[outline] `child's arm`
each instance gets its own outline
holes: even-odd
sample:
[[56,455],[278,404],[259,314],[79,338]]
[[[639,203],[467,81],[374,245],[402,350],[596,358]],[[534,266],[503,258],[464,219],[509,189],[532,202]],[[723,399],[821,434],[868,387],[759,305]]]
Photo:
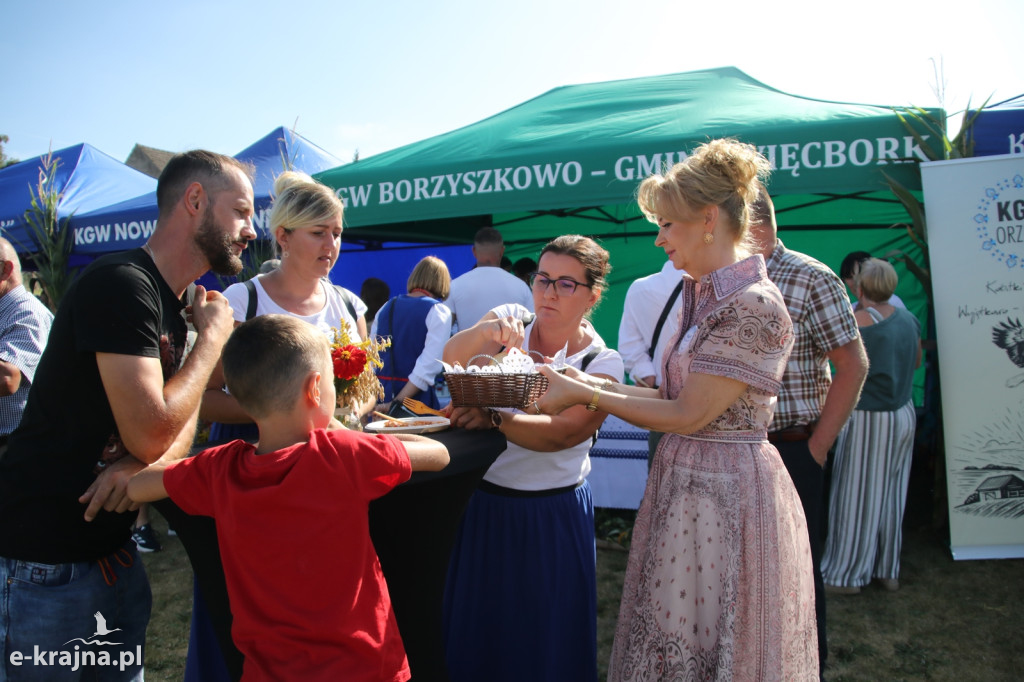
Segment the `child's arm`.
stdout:
[[157,462],[135,474],[128,483],[127,494],[133,501],[138,503],[155,501],[169,497],[163,482],[163,474],[167,464],[163,462]]
[[422,436],[410,434],[391,434],[396,438],[401,441],[410,457],[412,471],[438,471],[446,467],[450,460],[449,454],[446,447],[441,443]]

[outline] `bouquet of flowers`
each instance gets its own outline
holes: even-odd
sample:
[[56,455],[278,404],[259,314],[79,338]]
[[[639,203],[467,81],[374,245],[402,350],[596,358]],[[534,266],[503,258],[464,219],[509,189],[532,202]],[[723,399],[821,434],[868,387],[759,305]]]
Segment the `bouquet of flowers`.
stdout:
[[384,390],[376,375],[375,368],[382,368],[383,364],[380,358],[380,353],[390,347],[391,341],[382,337],[353,343],[346,321],[342,319],[338,328],[333,328],[334,338],[331,344],[331,353],[338,407],[344,407],[373,398],[380,399],[384,398]]

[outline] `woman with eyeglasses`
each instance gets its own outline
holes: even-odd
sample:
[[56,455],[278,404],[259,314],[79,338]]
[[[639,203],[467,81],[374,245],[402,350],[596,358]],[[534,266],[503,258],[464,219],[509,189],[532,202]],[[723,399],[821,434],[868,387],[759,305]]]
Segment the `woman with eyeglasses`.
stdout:
[[[467,429],[497,428],[507,437],[508,447],[491,466],[467,507],[452,556],[445,599],[445,629],[448,667],[452,682],[547,680],[560,681],[596,681],[596,563],[593,504],[586,477],[590,470],[589,449],[606,413],[579,406],[555,416],[539,414],[536,404],[524,410],[457,408],[451,412],[452,424]],[[536,272],[530,278],[536,317],[518,303],[494,308],[475,325],[454,335],[445,347],[444,361],[466,365],[477,354],[497,355],[503,348],[519,347],[541,362],[563,353],[567,364],[613,382],[623,380],[623,363],[617,351],[607,348],[585,316],[599,303],[610,269],[608,252],[592,240],[575,234],[554,239],[541,250]]]
[[645,428],[666,432],[655,452],[644,496],[635,522],[609,670],[610,682],[649,680],[747,680],[789,682],[819,680],[819,672],[811,556],[802,504],[778,452],[767,440],[767,430],[793,343],[793,326],[780,290],[768,279],[765,262],[748,237],[751,210],[770,164],[753,146],[730,140],[713,140],[664,174],[645,178],[638,190],[638,203],[649,220],[659,225],[656,241],[677,269],[685,270],[680,329],[663,354],[664,382],[659,389],[628,386],[569,369],[567,377],[541,367],[551,384],[537,404],[543,414],[565,414],[587,404]]

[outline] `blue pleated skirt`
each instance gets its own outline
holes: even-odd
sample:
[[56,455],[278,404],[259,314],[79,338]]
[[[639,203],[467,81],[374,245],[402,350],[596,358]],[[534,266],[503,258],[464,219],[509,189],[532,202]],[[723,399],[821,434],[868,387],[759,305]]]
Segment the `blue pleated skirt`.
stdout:
[[589,485],[585,481],[580,487],[545,497],[511,497],[477,490],[468,504],[452,555],[444,604],[444,624],[448,667],[452,682],[507,681],[595,682],[597,678],[596,623],[596,558],[593,503]]
[[239,424],[228,424],[216,422],[212,422],[210,428],[209,441],[212,443],[225,443],[237,439],[252,441],[258,440],[258,428],[255,423]]

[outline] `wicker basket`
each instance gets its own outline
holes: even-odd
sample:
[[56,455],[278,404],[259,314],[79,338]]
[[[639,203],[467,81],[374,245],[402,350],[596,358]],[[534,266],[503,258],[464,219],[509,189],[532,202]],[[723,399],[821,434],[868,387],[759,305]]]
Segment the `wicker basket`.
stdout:
[[[467,373],[445,373],[444,377],[448,387],[453,405],[457,407],[483,407],[487,408],[508,407],[524,409],[540,397],[547,390],[548,380],[544,375],[536,372],[530,373]],[[492,356],[474,356],[470,361],[479,357],[490,357],[492,361],[497,362]]]

